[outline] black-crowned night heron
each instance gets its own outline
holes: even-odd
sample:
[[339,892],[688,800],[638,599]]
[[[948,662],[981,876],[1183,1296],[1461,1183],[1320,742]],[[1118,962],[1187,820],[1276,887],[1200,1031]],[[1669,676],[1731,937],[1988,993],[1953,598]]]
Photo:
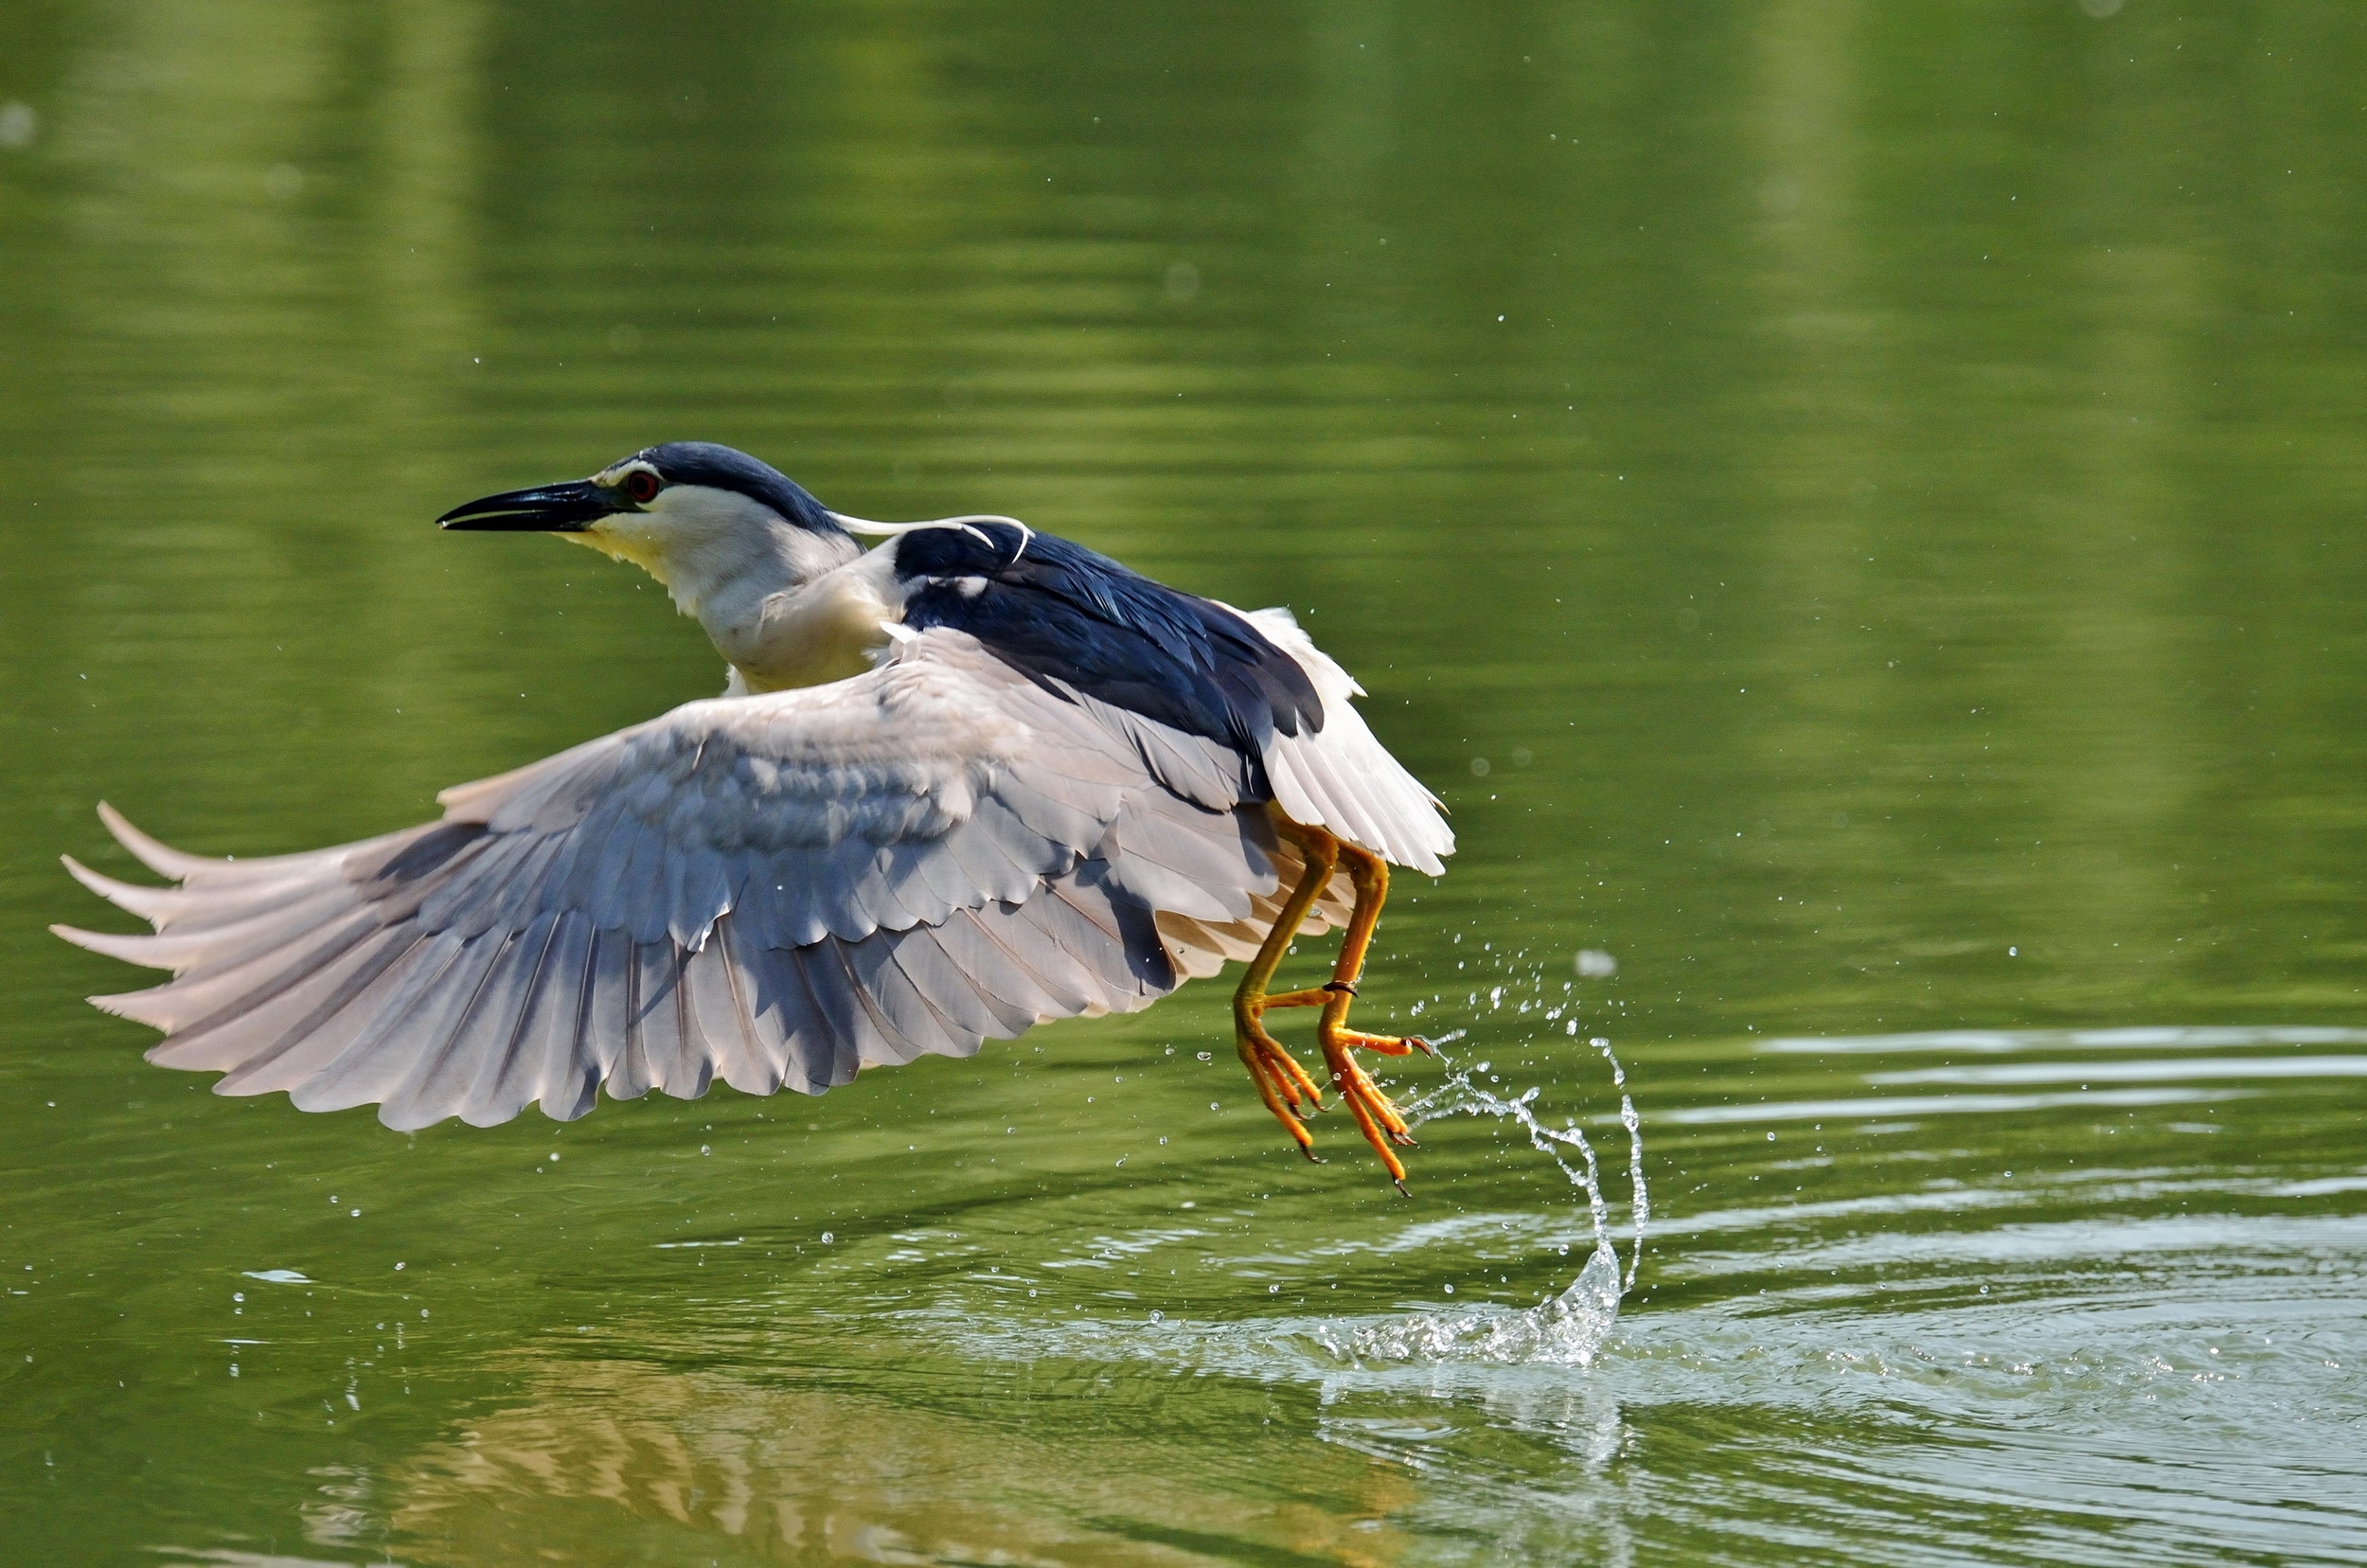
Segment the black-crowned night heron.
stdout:
[[[560,1120],[651,1089],[696,1097],[718,1077],[746,1093],[823,1092],[870,1066],[974,1051],[1046,1020],[1135,1009],[1235,958],[1249,964],[1233,1004],[1237,1048],[1266,1105],[1312,1158],[1304,1118],[1323,1090],[1266,1028],[1273,1007],[1321,1007],[1316,1032],[1333,1083],[1399,1185],[1406,1125],[1351,1053],[1403,1054],[1422,1042],[1352,1031],[1346,1022],[1394,863],[1437,874],[1453,843],[1434,798],[1380,745],[1349,702],[1361,689],[1278,608],[1248,613],[1162,586],[1080,546],[988,516],[890,526],[841,516],[764,463],[720,445],[668,442],[581,480],[489,496],[446,514],[445,528],[550,531],[645,567],[702,626],[732,668],[726,692],[503,775],[444,792],[442,821],[308,854],[226,862],[175,852],[99,808],[124,846],[178,888],[129,885],[66,862],[83,884],[154,925],[152,936],[56,930],[94,951],[175,972],[168,984],[94,1002],[164,1031],[151,1061],[222,1073],[221,1094],[285,1092],[307,1111],[379,1102],[389,1127],[507,1121],[532,1100]],[[1268,989],[1294,935],[1345,926],[1329,982],[1277,993]],[[865,554],[853,532],[891,536]]]

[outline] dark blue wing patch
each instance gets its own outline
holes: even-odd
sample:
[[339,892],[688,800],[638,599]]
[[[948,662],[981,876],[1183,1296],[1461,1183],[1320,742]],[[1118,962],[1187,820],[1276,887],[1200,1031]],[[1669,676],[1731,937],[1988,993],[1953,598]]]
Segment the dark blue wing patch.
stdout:
[[1078,544],[999,523],[919,529],[897,541],[896,571],[908,587],[903,623],[917,630],[941,626],[969,633],[1008,664],[1057,694],[1058,683],[1186,733],[1228,743],[1254,760],[1275,733],[1290,736],[1321,731],[1322,704],[1303,667],[1242,618],[1211,601],[1166,587]]

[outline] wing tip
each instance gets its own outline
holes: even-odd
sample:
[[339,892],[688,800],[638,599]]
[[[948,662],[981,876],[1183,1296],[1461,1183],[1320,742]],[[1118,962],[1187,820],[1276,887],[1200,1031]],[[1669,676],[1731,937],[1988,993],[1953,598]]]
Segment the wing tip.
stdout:
[[62,864],[86,890],[161,930],[167,914],[181,903],[186,896],[176,887],[161,887],[125,882],[88,868],[69,854],[60,856]]
[[[167,1030],[167,1025],[143,1015],[140,1004],[151,999],[155,991],[165,988],[159,987],[138,991],[95,995],[85,997],[87,1003],[99,1010],[112,1016],[123,1018],[160,1030]],[[167,1042],[160,1042],[151,1050],[161,1049]]]
[[205,857],[192,855],[173,848],[141,830],[108,802],[101,800],[97,805],[97,814],[113,837],[136,859],[159,875],[180,882],[192,871],[212,863]]
[[71,854],[60,854],[60,862],[74,879],[86,889],[113,902],[110,887],[133,885],[118,882],[114,879],[94,871]]
[[171,961],[154,957],[147,945],[159,941],[158,937],[146,934],[117,934],[94,932],[57,921],[48,927],[51,934],[81,949],[106,956],[150,968],[171,970],[176,967]]
[[1419,845],[1410,846],[1407,852],[1397,863],[1410,869],[1433,878],[1445,876],[1444,858],[1454,853],[1453,840],[1450,834],[1446,845]]

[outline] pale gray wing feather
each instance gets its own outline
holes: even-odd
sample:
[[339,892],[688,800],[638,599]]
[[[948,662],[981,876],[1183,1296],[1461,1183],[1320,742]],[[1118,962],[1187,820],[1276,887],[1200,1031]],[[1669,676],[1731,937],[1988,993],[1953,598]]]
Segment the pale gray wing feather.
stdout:
[[[1017,677],[957,633],[934,632],[868,676],[813,690],[697,704],[512,774],[447,793],[446,819],[348,846],[244,863],[205,860],[169,849],[105,811],[119,839],[179,888],[140,888],[73,867],[87,886],[151,921],[158,935],[60,933],[110,954],[175,971],[171,982],[98,1004],[168,1031],[150,1057],[166,1065],[223,1071],[223,1093],[284,1092],[311,1111],[377,1102],[390,1126],[500,1122],[536,1100],[554,1118],[582,1115],[599,1094],[697,1096],[717,1077],[752,1093],[825,1091],[867,1066],[974,1050],[1045,1020],[1138,1008],[1247,941],[1247,927],[1273,918],[1297,860],[1246,796],[1240,760],[1216,743],[1129,722]],[[1333,895],[1309,926],[1345,915]]]
[[[1278,875],[1278,885],[1268,893],[1253,896],[1246,918],[1213,922],[1161,910],[1156,924],[1166,946],[1181,972],[1187,978],[1203,978],[1217,973],[1227,961],[1241,962],[1253,958],[1282,914],[1283,905],[1304,873],[1304,864],[1294,847],[1286,843],[1274,846],[1270,853]],[[1326,882],[1301,926],[1301,935],[1313,935],[1347,923],[1356,895],[1348,875],[1338,872]]]
[[982,970],[963,966],[946,945],[945,927],[917,927],[905,941],[881,946],[888,957],[937,1012],[946,1018],[956,1033],[983,1038],[1012,1038],[1026,1028],[1050,1004],[1036,1007],[1004,993]]
[[1276,803],[1295,821],[1329,829],[1391,861],[1436,876],[1443,872],[1442,857],[1453,852],[1454,841],[1438,802],[1376,739],[1351,700],[1363,692],[1339,665],[1324,654],[1283,609],[1237,613],[1304,668],[1323,703],[1324,722],[1320,730],[1303,728],[1299,736],[1275,735],[1267,744],[1263,757]]
[[1252,893],[1234,872],[1243,859],[1243,844],[1208,833],[1203,811],[1164,793],[1128,800],[1103,842],[1119,852],[1109,856],[1112,876],[1148,907],[1204,919],[1236,920],[1249,914]]
[[[452,1042],[450,1053],[456,1066],[441,1079],[444,1107],[432,1120],[450,1114],[465,1116],[472,1107],[508,1104],[523,1105],[540,1096],[525,1087],[538,1059],[529,1047],[530,1035],[545,989],[565,963],[561,936],[565,916],[546,911],[511,938],[496,971],[496,983],[488,988],[493,996],[511,998],[511,1007],[479,1007]],[[429,1102],[424,1093],[415,1098],[419,1106]]]

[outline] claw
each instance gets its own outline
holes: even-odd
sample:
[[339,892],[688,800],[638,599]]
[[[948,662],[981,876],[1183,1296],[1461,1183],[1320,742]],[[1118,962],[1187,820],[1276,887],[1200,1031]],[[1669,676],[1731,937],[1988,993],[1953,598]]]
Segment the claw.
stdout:
[[1412,1195],[1410,1189],[1403,1179],[1397,1179],[1392,1183],[1398,1192],[1403,1196],[1410,1199]]
[[[1236,1044],[1262,1100],[1310,1161],[1320,1163],[1305,1121],[1326,1109],[1321,1087],[1268,1032],[1262,1020],[1274,1007],[1321,1007],[1316,1032],[1332,1080],[1361,1131],[1401,1193],[1411,1195],[1404,1183],[1405,1169],[1391,1147],[1417,1147],[1403,1117],[1351,1055],[1360,1048],[1389,1056],[1438,1053],[1424,1038],[1365,1034],[1344,1026],[1388,887],[1388,868],[1379,856],[1323,829],[1295,823],[1271,803],[1267,810],[1278,836],[1299,848],[1305,867],[1234,996]],[[1355,884],[1356,900],[1329,981],[1318,987],[1272,994],[1265,989],[1320,892],[1340,870]]]

